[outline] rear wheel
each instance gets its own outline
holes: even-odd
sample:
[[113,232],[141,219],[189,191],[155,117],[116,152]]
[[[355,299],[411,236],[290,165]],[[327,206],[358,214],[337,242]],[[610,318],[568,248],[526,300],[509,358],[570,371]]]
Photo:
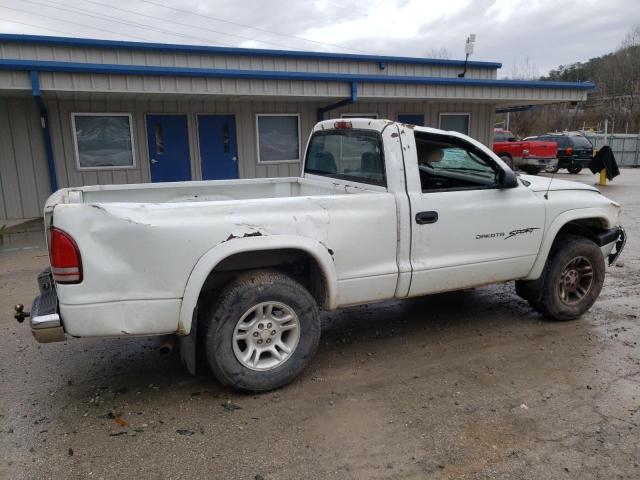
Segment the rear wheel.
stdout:
[[541,170],[540,168],[535,166],[528,165],[524,167],[525,172],[528,174],[533,175],[537,175]]
[[582,168],[582,167],[577,166],[573,166],[568,168],[569,173],[573,174],[577,174],[581,172]]
[[301,373],[314,356],[320,337],[320,326],[318,309],[314,299],[304,287],[288,276],[276,271],[254,271],[241,276],[226,288],[205,319],[205,351],[211,369],[220,382],[238,389],[257,392],[272,390],[288,383]]
[[604,258],[600,249],[594,242],[583,237],[571,236],[563,236],[558,239],[550,254],[541,286],[541,291],[528,293],[527,300],[534,309],[550,319],[559,320],[569,320],[577,318],[589,309],[596,300],[600,293],[604,282],[605,270]]

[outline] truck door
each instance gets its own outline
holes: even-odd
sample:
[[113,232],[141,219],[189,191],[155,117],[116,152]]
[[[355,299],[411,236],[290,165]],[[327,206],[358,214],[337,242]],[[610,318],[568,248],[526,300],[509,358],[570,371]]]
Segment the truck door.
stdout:
[[414,131],[416,148],[405,148],[405,163],[407,170],[407,186],[412,215],[411,244],[412,277],[409,295],[413,296],[509,280],[525,276],[533,265],[543,236],[545,215],[543,201],[521,182],[516,188],[500,189],[497,184],[499,167],[487,153],[465,140],[450,136]]

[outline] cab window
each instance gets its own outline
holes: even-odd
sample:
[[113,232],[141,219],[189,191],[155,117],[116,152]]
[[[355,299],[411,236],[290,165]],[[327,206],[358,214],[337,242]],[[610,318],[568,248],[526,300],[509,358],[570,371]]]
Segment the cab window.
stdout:
[[371,130],[344,129],[340,130],[327,130],[314,133],[310,140],[305,163],[305,172],[309,173],[381,186],[386,186],[384,159],[380,134]]

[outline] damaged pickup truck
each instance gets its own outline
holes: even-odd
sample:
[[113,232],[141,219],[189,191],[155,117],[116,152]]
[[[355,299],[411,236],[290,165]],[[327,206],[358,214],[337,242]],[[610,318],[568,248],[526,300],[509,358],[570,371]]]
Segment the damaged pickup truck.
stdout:
[[46,342],[72,337],[155,335],[177,334],[183,360],[192,373],[195,369],[196,348],[202,350],[213,373],[224,384],[251,392],[278,388],[294,379],[312,360],[320,338],[319,310],[432,294],[500,282],[515,281],[517,293],[546,318],[558,320],[576,319],[595,303],[604,282],[605,262],[612,263],[622,251],[626,235],[618,223],[621,206],[585,184],[516,174],[488,148],[465,135],[382,120],[354,119],[318,122],[308,142],[301,177],[154,184],[92,186],[59,190],[48,199],[44,213],[51,267],[39,276],[41,295],[34,300],[30,322],[35,339]]

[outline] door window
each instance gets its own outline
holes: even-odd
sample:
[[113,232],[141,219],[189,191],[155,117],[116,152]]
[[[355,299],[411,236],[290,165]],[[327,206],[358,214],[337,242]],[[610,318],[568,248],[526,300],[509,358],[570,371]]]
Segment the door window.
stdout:
[[498,167],[489,157],[473,146],[461,140],[415,132],[418,162],[422,191],[427,192],[436,190],[492,188],[497,187],[497,177]]

